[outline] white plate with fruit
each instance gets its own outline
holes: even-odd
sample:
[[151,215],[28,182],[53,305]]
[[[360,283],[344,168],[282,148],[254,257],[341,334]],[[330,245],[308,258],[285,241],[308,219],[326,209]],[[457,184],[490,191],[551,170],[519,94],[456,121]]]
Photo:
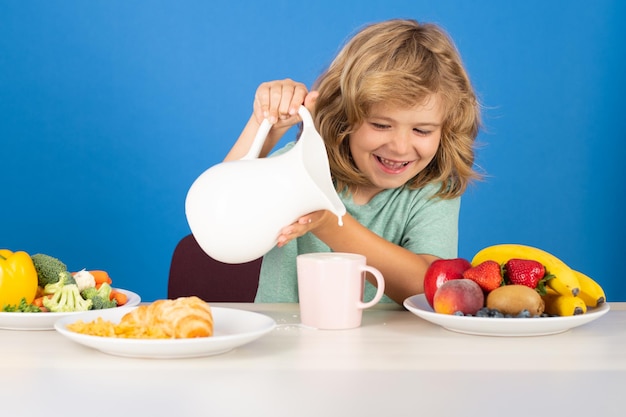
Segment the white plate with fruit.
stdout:
[[518,244],[502,244],[488,247],[478,252],[470,262],[462,258],[438,260],[432,263],[424,277],[424,293],[407,298],[404,302],[404,306],[419,317],[453,331],[470,334],[494,336],[535,336],[561,333],[596,320],[610,310],[603,290],[599,284],[589,277],[570,268],[558,258],[540,249]]
[[536,336],[556,334],[564,332],[578,326],[584,325],[601,317],[609,311],[609,305],[605,303],[596,308],[590,309],[584,314],[564,317],[503,318],[467,316],[460,316],[437,313],[431,308],[426,299],[424,294],[419,294],[406,299],[403,304],[411,312],[421,318],[451,331],[468,334],[490,336]]

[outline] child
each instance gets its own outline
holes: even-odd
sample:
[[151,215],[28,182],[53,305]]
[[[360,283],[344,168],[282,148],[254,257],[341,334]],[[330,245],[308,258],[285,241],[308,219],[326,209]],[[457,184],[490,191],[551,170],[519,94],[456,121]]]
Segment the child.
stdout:
[[[421,24],[413,20],[394,19],[365,27],[347,43],[310,91],[302,84],[288,79],[260,84],[256,92],[253,114],[226,160],[238,159],[246,153],[262,120],[267,117],[273,125],[261,154],[266,157],[283,134],[300,120],[296,110],[303,104],[308,108],[326,145],[333,180],[348,213],[339,227],[336,216],[324,210],[308,214],[283,229],[277,239],[277,246],[264,256],[256,302],[298,302],[296,256],[303,253],[328,251],[360,253],[366,256],[368,263],[381,271],[386,282],[385,300],[401,304],[405,298],[423,292],[424,275],[431,262],[439,258],[457,257],[460,198],[470,180],[479,177],[472,169],[474,157],[473,145],[479,130],[479,104],[455,46],[443,30],[432,24]],[[373,296],[375,289],[368,281],[365,292],[365,300]],[[277,152],[289,150],[292,143]]]

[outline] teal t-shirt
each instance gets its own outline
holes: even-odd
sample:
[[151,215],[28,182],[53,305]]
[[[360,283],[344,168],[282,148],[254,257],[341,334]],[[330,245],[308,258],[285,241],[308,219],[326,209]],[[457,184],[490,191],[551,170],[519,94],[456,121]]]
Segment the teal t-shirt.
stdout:
[[[350,195],[340,194],[341,199],[346,207],[348,213],[370,230],[387,240],[418,254],[428,254],[443,258],[456,258],[458,250],[458,220],[460,208],[460,198],[449,199],[431,198],[437,191],[440,185],[431,184],[416,190],[411,190],[405,187],[384,190],[376,195],[366,205],[356,205]],[[280,248],[276,246],[264,256],[260,276],[255,302],[298,302],[296,258],[299,254],[318,252],[331,252],[330,248],[310,232]],[[366,282],[364,300],[371,300],[377,290],[371,283]],[[381,302],[393,302],[390,298],[384,296]]]

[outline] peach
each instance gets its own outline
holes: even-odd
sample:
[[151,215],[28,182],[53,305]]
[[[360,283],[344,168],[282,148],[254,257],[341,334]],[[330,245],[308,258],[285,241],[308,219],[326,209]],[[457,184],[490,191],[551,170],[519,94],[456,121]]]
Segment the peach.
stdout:
[[446,282],[438,288],[434,296],[433,305],[435,312],[445,314],[453,314],[459,311],[466,315],[473,315],[484,306],[484,293],[477,283],[468,279],[454,279]]

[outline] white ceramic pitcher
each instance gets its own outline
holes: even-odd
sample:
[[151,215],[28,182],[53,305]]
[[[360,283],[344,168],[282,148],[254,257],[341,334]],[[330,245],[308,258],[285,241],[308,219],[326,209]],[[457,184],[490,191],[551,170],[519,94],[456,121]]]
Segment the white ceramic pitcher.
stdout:
[[340,224],[346,209],[336,192],[331,179],[328,158],[323,140],[315,128],[310,112],[302,105],[298,111],[303,121],[303,130],[300,137],[292,149],[280,155],[266,158],[257,158],[271,126],[268,120],[263,121],[256,135],[248,154],[239,160],[220,163],[208,169],[195,180],[188,192],[185,204],[186,216],[192,233],[200,246],[209,256],[226,263],[244,263],[264,255],[275,246],[280,230],[304,215],[322,209],[329,210],[337,216]]

